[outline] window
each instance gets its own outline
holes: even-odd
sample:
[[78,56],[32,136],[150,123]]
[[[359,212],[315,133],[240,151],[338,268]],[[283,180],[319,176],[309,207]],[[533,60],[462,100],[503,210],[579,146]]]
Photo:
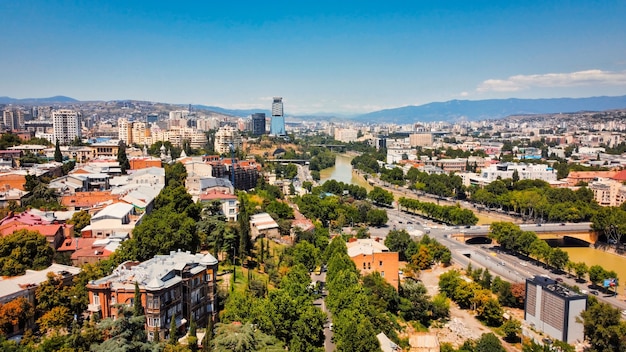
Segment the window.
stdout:
[[379,266],[382,266],[383,265],[383,261],[379,261]]
[[367,265],[368,269],[371,269],[371,263],[368,262]]
[[381,273],[381,277],[384,277],[385,276],[385,272],[383,270]]
[[93,296],[93,303],[96,305],[100,305],[100,301],[99,296],[97,293],[94,293]]
[[366,268],[366,264],[367,263],[363,262],[363,267],[364,271]]

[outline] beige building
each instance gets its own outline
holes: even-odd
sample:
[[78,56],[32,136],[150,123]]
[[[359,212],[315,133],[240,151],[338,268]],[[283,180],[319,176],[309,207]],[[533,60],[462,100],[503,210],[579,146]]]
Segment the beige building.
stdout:
[[593,191],[595,201],[602,206],[620,206],[626,199],[626,186],[620,182],[615,180],[600,178],[589,183],[589,189]]
[[424,147],[428,147],[432,146],[433,142],[433,138],[431,133],[415,133],[409,135],[409,142],[412,147],[418,147],[416,146]]
[[214,148],[217,153],[222,154],[230,153],[230,148],[231,142],[235,149],[241,149],[243,143],[242,138],[239,132],[236,128],[229,126],[222,127],[216,132],[215,137]]

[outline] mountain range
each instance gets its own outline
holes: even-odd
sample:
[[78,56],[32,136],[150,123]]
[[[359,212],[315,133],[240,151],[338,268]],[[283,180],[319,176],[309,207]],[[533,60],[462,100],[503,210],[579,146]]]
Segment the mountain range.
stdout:
[[[580,98],[516,99],[518,98],[478,100],[453,100],[445,102],[435,102],[417,106],[407,106],[377,111],[350,117],[351,120],[361,122],[388,122],[402,124],[421,122],[471,120],[497,119],[513,115],[522,115],[575,112],[584,111],[600,111],[626,108],[626,95],[622,96],[607,96]],[[81,103],[77,100],[66,96],[56,96],[48,98],[35,98],[17,99],[4,96],[0,98],[0,104],[38,104],[61,103]],[[259,112],[270,115],[270,111],[263,109],[250,109],[242,110],[221,108],[216,106],[192,105],[194,109],[206,110],[228,115],[244,117]],[[311,115],[306,115],[307,119],[311,119]],[[284,108],[288,112],[288,105]],[[300,118],[304,116],[293,116]]]
[[461,119],[473,120],[496,119],[514,115],[521,115],[576,112],[583,111],[600,111],[626,108],[626,95],[611,97],[606,96],[583,98],[520,99],[513,98],[507,99],[471,100],[455,100],[444,102],[437,102],[416,106],[411,106],[382,110],[356,116],[356,120],[364,122],[377,122],[382,121],[403,124],[418,122],[447,121],[455,121]]

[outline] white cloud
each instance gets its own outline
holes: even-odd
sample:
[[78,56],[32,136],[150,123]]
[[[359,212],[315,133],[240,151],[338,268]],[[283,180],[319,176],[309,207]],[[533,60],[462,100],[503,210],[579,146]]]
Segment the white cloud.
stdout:
[[590,70],[567,73],[555,73],[528,75],[518,75],[512,76],[506,79],[490,79],[483,82],[477,87],[476,91],[481,93],[490,91],[497,92],[510,92],[519,91],[535,87],[568,87],[598,85],[604,86],[609,85],[626,85],[626,71],[617,72],[605,71],[594,69]]
[[469,93],[465,91],[464,91],[459,94],[461,97],[465,97],[469,96]]

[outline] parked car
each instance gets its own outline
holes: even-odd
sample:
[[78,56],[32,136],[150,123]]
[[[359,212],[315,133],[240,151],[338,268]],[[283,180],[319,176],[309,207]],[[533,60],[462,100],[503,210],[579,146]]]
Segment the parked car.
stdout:
[[593,290],[589,292],[592,294],[598,296],[599,294],[600,293],[596,290]]
[[563,281],[563,279],[559,277],[555,279],[557,280],[555,281],[562,283]]

